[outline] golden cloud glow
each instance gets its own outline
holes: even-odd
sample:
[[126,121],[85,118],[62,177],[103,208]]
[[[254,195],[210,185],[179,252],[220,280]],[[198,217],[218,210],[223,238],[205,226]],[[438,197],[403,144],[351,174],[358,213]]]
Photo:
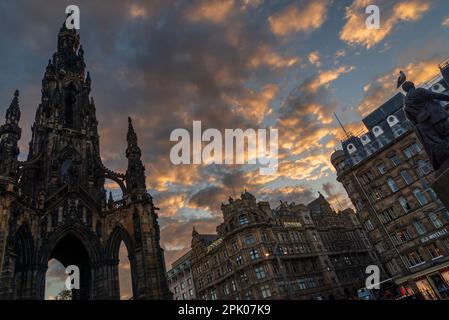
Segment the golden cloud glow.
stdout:
[[406,74],[408,79],[414,82],[418,86],[428,80],[435,76],[439,73],[438,64],[440,61],[437,59],[432,59],[416,63],[410,63],[405,66],[396,68],[386,74],[379,77],[372,82],[364,86],[365,97],[357,108],[359,112],[362,116],[365,116],[374,110],[398,92],[396,88],[396,80],[400,70],[404,71]]
[[207,0],[203,1],[197,6],[188,11],[187,18],[192,21],[205,21],[218,24],[224,22],[228,16],[231,12],[234,6],[234,0]]
[[284,57],[277,53],[269,50],[268,46],[263,46],[258,50],[256,55],[251,58],[248,63],[251,68],[256,68],[262,66],[267,66],[278,69],[281,68],[286,68],[295,65],[300,61],[299,57]]
[[331,82],[337,79],[343,74],[349,73],[355,69],[355,67],[351,66],[350,67],[346,66],[341,66],[336,69],[321,72],[310,82],[308,86],[309,88],[312,92],[316,92],[318,88],[322,86],[327,85]]
[[315,52],[311,52],[308,56],[308,59],[311,64],[317,66],[315,67],[319,67],[321,66],[320,55],[318,51],[313,51]]
[[[402,1],[395,4],[390,12],[381,11],[381,29],[370,29],[366,28],[365,23],[367,16],[364,9],[373,2],[369,0],[355,0],[350,6],[346,8],[346,23],[340,33],[340,39],[351,45],[362,45],[369,49],[380,42],[391,33],[396,25],[403,21],[418,21],[430,8],[430,3],[426,0],[420,0]],[[377,3],[380,8],[384,7],[388,7],[388,2],[385,0]]]
[[313,1],[309,1],[303,8],[299,9],[296,4],[289,5],[282,10],[269,17],[269,22],[273,33],[278,36],[285,36],[295,32],[301,31],[306,32],[311,31],[320,27],[326,19],[327,9],[331,1],[315,0]]

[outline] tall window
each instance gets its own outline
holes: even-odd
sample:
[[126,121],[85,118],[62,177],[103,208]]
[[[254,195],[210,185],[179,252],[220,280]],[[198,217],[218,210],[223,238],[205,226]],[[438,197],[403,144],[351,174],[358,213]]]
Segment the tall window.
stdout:
[[266,276],[265,270],[264,270],[263,266],[260,266],[255,269],[256,278],[259,280],[265,278]]
[[390,177],[387,179],[387,183],[389,187],[394,194],[396,192],[400,189],[397,186],[396,182]]
[[424,194],[422,193],[420,189],[418,189],[418,188],[414,190],[413,193],[415,197],[418,201],[421,206],[422,206],[428,203],[428,201]]
[[443,225],[442,221],[439,219],[436,213],[430,213],[429,215],[429,219],[436,229],[437,228],[441,228]]
[[214,290],[213,288],[210,292],[211,300],[217,300],[217,296],[215,288]]
[[395,154],[392,154],[389,158],[393,164],[395,166],[396,166],[400,165],[401,161],[399,157]]
[[414,143],[403,150],[403,151],[408,160],[409,159],[411,158],[420,152],[422,148],[419,144],[415,143]]
[[369,231],[370,231],[374,230],[374,226],[369,218],[365,223],[365,228]]
[[384,163],[381,163],[377,165],[378,172],[382,175],[386,173],[386,168]]
[[369,171],[366,172],[360,175],[360,177],[359,177],[361,181],[365,184],[367,184],[371,183],[374,179],[372,173]]
[[240,214],[239,221],[240,225],[244,225],[249,223],[248,217],[244,214],[242,214],[241,216]]
[[271,297],[271,293],[270,286],[268,285],[264,285],[260,287],[262,296],[263,298],[267,298]]
[[257,249],[251,249],[250,252],[250,256],[251,260],[255,260],[259,258],[260,257],[259,253]]
[[420,221],[416,220],[413,223],[414,226],[416,230],[419,235],[423,235],[426,231],[425,227],[424,226]]
[[424,260],[421,255],[420,255],[418,251],[415,251],[411,252],[406,256],[407,260],[408,261],[410,266],[415,266],[424,262]]
[[255,243],[255,239],[253,235],[251,234],[247,235],[246,235],[244,239],[246,245],[250,245],[254,243]]
[[426,248],[433,259],[435,259],[439,258],[443,256],[440,249],[433,243],[429,245]]
[[412,177],[409,173],[408,171],[404,170],[400,173],[404,181],[407,185],[411,184],[413,182],[413,178]]
[[426,175],[432,171],[432,168],[428,160],[418,160],[418,166],[419,170],[418,171],[420,175],[421,176]]
[[397,218],[397,215],[392,207],[390,207],[382,212],[380,218],[381,216],[382,222],[386,223],[391,221]]
[[401,206],[405,212],[409,212],[412,209],[409,203],[406,199],[407,198],[401,197],[399,198],[398,199],[398,200]]

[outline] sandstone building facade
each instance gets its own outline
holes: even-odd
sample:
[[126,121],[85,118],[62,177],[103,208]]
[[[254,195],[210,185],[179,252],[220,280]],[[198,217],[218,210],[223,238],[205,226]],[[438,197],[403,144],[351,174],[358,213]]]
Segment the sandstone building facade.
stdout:
[[[331,160],[337,172],[338,180],[342,183],[362,220],[372,242],[376,249],[387,272],[398,286],[397,298],[418,294],[427,299],[447,299],[449,295],[449,213],[430,187],[434,178],[432,168],[424,151],[403,112],[403,95],[399,93],[363,119],[366,129],[362,134],[347,136],[342,142],[342,150],[338,150],[332,155]],[[424,85],[434,91],[448,93],[448,86],[440,75]]]
[[365,286],[366,266],[378,263],[373,249],[369,242],[365,231],[352,210],[336,213],[322,195],[307,206],[283,203],[277,209],[271,209],[268,202],[258,202],[252,194],[244,192],[239,199],[229,199],[229,203],[222,205],[223,221],[217,228],[217,234],[210,235],[200,234],[194,229],[192,235],[192,270],[198,299],[348,299],[357,295],[357,290]]
[[192,252],[190,251],[178,259],[172,264],[172,268],[167,272],[167,277],[169,288],[173,295],[173,300],[193,300],[197,299],[196,295],[196,291],[191,264]]
[[[126,150],[128,165],[126,173],[116,173],[106,168],[101,161],[94,99],[90,98],[91,86],[90,74],[85,72],[84,53],[79,37],[75,30],[68,30],[64,24],[58,35],[57,50],[48,64],[42,82],[42,98],[36,113],[26,162],[18,160],[18,142],[21,136],[19,98],[19,92],[15,93],[11,104],[6,113],[6,120],[0,129],[0,299],[44,299],[45,277],[49,260],[55,258],[65,266],[74,265],[79,266],[81,289],[74,292],[74,299],[119,299],[118,254],[120,243],[124,242],[128,250],[131,268],[133,299],[171,299],[166,279],[163,251],[159,244],[159,230],[157,213],[151,197],[146,191],[144,166],[141,160],[141,152],[130,118],[127,138],[128,146]],[[105,178],[114,181],[122,188],[123,199],[116,202],[106,199]]]

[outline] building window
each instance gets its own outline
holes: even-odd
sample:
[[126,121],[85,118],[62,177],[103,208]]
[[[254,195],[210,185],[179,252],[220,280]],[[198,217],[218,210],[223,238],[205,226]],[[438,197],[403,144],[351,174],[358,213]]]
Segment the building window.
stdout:
[[271,293],[270,286],[268,285],[264,285],[260,287],[261,293],[263,298],[267,298],[271,297]]
[[373,188],[372,194],[371,196],[373,201],[375,202],[381,200],[383,196],[382,191],[380,188],[375,188],[374,190]]
[[263,279],[266,277],[266,274],[264,269],[263,266],[259,266],[261,267],[257,267],[255,270],[256,277],[258,280]]
[[386,168],[384,163],[379,163],[381,164],[377,165],[377,168],[380,174],[382,175],[386,173]]
[[235,280],[231,280],[231,290],[235,292],[237,289],[236,283]]
[[428,201],[424,194],[422,193],[420,189],[418,189],[418,188],[414,190],[413,193],[415,197],[418,201],[421,206],[422,206],[428,203]]
[[252,299],[252,295],[251,290],[247,290],[244,295],[244,299],[246,300],[250,300]]
[[174,288],[174,292],[177,293],[178,293],[179,289],[177,286]]
[[424,226],[420,221],[416,220],[413,223],[414,226],[416,230],[419,235],[424,235],[422,234],[426,233],[426,230]]
[[413,178],[412,177],[409,173],[408,171],[404,170],[402,171],[401,171],[400,175],[401,175],[404,181],[407,185],[409,185],[413,182]]
[[247,216],[243,214],[244,215],[240,215],[239,220],[240,225],[245,225],[249,223],[248,217]]
[[396,166],[397,166],[401,164],[401,161],[399,157],[395,154],[394,154],[389,157],[389,158],[395,167]]
[[306,283],[304,279],[299,279],[297,282],[298,286],[300,290],[304,290],[308,287],[306,287]]
[[398,231],[396,235],[399,240],[401,243],[409,241],[411,238],[407,230],[403,229],[405,230]]
[[225,296],[226,296],[230,294],[230,290],[228,284],[225,284],[223,288],[223,292]]
[[310,279],[309,279],[308,283],[310,288],[316,288],[317,286],[315,281],[316,280],[312,278]]
[[217,300],[217,296],[215,288],[214,290],[213,288],[210,292],[211,300]]
[[181,289],[184,289],[185,287],[185,282],[181,282]]
[[370,231],[374,230],[374,226],[369,218],[365,223],[365,228],[369,231]]
[[248,282],[248,278],[246,273],[242,273],[240,276],[240,281],[243,282]]
[[448,210],[444,210],[443,213],[444,216],[447,221],[449,221],[449,211]]
[[366,172],[360,175],[360,177],[359,177],[361,181],[365,184],[367,184],[371,183],[374,179],[374,178],[371,172],[369,171],[367,172]]
[[253,235],[251,234],[245,236],[245,240],[244,240],[246,245],[250,245],[254,243],[255,243],[255,239]]
[[240,266],[243,264],[243,258],[240,256],[239,255],[236,259],[236,263],[239,267]]
[[407,255],[407,261],[408,261],[410,266],[415,266],[424,263],[424,260],[419,253],[420,252],[414,251]]
[[255,260],[259,258],[260,257],[259,253],[257,249],[251,249],[250,252],[250,256],[251,260]]
[[190,297],[193,297],[194,293],[193,295],[193,289],[189,289],[189,293]]
[[433,244],[429,244],[431,245],[426,246],[426,248],[433,259],[435,259],[439,258],[443,256],[440,250],[436,245],[432,243]]
[[232,248],[233,252],[239,251],[238,250],[238,245],[236,241],[233,241],[232,244]]
[[387,179],[387,183],[389,187],[394,194],[396,192],[400,189],[397,186],[396,182],[390,177]]
[[395,213],[393,208],[391,207],[385,210],[381,213],[381,219],[383,223],[387,223],[397,218],[397,214]]
[[263,242],[268,242],[269,240],[268,234],[265,232],[262,233],[262,237],[261,237]]
[[407,158],[408,159],[409,159],[418,154],[421,150],[422,149],[421,146],[416,143],[414,143],[403,150],[404,153]]
[[192,281],[190,277],[188,280],[187,278],[187,285],[189,285],[189,287],[192,283]]
[[411,207],[407,200],[403,197],[399,197],[401,198],[398,198],[398,200],[401,206],[406,213],[410,211],[411,209]]
[[439,219],[436,213],[430,213],[429,215],[429,219],[436,229],[437,228],[441,228],[443,225],[442,221]]
[[420,176],[423,176],[429,174],[432,170],[432,168],[428,160],[418,160],[418,165]]

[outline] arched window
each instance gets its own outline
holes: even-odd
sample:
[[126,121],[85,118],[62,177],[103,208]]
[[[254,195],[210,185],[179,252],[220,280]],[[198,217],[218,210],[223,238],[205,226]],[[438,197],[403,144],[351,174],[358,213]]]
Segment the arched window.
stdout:
[[428,201],[424,194],[422,193],[420,189],[416,188],[413,192],[413,193],[415,197],[418,201],[421,206],[422,206],[428,203]]
[[133,296],[132,288],[131,269],[131,265],[128,256],[129,255],[128,250],[124,242],[122,241],[119,248],[119,264],[118,266],[119,282],[120,300],[130,300]]
[[397,186],[396,182],[390,177],[387,179],[387,183],[393,193],[397,192],[400,189]]

